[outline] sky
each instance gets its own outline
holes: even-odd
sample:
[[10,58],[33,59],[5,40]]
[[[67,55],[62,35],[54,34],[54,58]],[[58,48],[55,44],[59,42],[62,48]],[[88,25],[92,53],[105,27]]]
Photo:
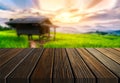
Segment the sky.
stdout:
[[0,0],[0,9],[11,10],[20,9],[24,9],[28,8],[32,6],[32,0]]
[[[94,27],[95,31],[97,26],[97,30],[99,26],[101,28],[107,27],[105,28],[111,27],[113,29],[120,30],[120,28],[117,26],[120,26],[120,0],[0,0],[0,24],[2,24],[5,20],[10,18],[15,17],[15,15],[27,16],[32,15],[34,14],[30,14],[31,10],[36,8],[38,10],[42,10],[51,11],[56,11],[65,9],[67,9],[63,11],[67,11],[71,9],[78,9],[83,12],[79,12],[81,13],[85,12],[89,17],[85,18],[83,22],[79,23],[81,24],[76,26],[85,27]],[[88,22],[91,22],[89,25]],[[74,27],[76,27],[75,25]]]
[[50,10],[54,11],[65,8],[78,8],[82,10],[88,9],[86,10],[89,11],[93,11],[100,10],[111,9],[115,7],[119,7],[119,2],[120,0],[0,0],[0,10],[3,11],[1,10],[5,11],[3,10],[13,11],[26,10],[24,9],[29,10],[31,8],[36,8],[34,7],[45,10]]

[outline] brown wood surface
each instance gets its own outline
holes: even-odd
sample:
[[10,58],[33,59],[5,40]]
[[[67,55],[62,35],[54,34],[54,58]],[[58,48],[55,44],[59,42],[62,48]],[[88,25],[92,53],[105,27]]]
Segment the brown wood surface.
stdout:
[[5,83],[6,81],[7,76],[8,77],[11,72],[15,70],[15,68],[17,68],[22,61],[31,53],[33,49],[25,49],[17,55],[12,59],[9,61],[4,65],[0,67],[0,75],[1,73],[0,78],[1,83]]
[[12,49],[7,50],[9,49],[1,49],[1,53],[0,51],[1,55],[0,53],[0,58],[5,55],[9,53]]
[[120,48],[113,48],[115,49],[119,51],[120,51]]
[[74,83],[74,79],[71,78],[74,78],[72,72],[71,66],[70,66],[69,62],[65,49],[55,49],[55,59],[54,64],[53,77],[54,81],[53,79],[53,83],[57,83],[62,82],[60,83],[65,83],[69,82],[70,83]]
[[120,58],[120,51],[119,51],[115,49],[110,48],[106,48],[107,51],[108,49],[108,51],[113,53],[119,56]]
[[49,49],[45,49],[45,52],[44,50],[43,54],[40,59],[31,77],[31,83],[51,83],[52,81],[52,75],[53,67],[54,53],[54,49],[50,48]]
[[0,49],[0,57],[6,52],[11,49]]
[[23,49],[14,49],[10,50],[9,52],[7,52],[0,57],[0,66],[1,66],[11,59],[15,56],[17,55],[15,54],[17,54]]
[[73,71],[75,78],[75,82],[78,83],[84,83],[82,82],[87,83],[95,83],[95,81],[96,81],[94,76],[90,70],[87,66],[82,59],[78,54],[76,50],[75,52],[75,49],[66,49],[69,57],[70,61]]
[[[84,49],[77,49],[80,54],[80,55],[84,60],[87,64],[98,80],[99,83],[114,83],[112,82],[117,83],[118,83],[118,80],[116,76],[109,70],[101,63],[93,56],[87,51]],[[109,80],[110,79],[112,80]]]
[[112,59],[118,63],[120,64],[120,56],[117,55],[108,50],[100,48],[97,48],[98,52],[99,51],[108,57]]
[[[41,51],[42,53],[41,49],[33,49],[35,50],[31,52],[33,53],[29,54],[29,56],[25,59],[24,60],[16,69],[15,69],[13,73],[12,73],[8,76],[7,81],[9,83],[28,83],[29,81],[29,79],[30,75],[34,68],[41,55]],[[23,79],[18,79],[21,78]]]
[[113,72],[120,78],[120,64],[117,63],[110,58],[106,56],[102,53],[95,49],[91,48],[88,48],[90,49],[86,49],[91,53],[92,53],[93,57],[94,56],[100,61],[108,68]]
[[65,48],[47,48],[43,49],[43,48],[34,49],[30,48],[25,48],[27,49],[0,49],[0,83],[119,83],[120,81],[120,65],[119,61],[120,53],[120,49],[118,48]]

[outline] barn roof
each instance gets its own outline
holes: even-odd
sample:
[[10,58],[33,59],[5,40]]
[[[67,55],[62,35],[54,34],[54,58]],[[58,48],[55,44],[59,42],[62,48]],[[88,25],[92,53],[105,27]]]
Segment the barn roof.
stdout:
[[50,22],[48,18],[43,16],[39,16],[41,17],[27,17],[21,18],[13,19],[6,23],[9,24],[15,24],[18,23],[16,24],[21,23],[26,23],[24,24],[29,23],[41,23],[47,21],[49,21]]

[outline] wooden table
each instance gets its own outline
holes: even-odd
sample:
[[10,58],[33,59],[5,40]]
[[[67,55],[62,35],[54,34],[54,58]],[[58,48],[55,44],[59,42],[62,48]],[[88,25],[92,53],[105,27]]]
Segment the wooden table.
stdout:
[[45,49],[43,48],[36,49],[30,48],[26,49],[0,49],[0,83],[116,83],[120,82],[120,48],[74,48],[56,48],[58,49],[48,48]]

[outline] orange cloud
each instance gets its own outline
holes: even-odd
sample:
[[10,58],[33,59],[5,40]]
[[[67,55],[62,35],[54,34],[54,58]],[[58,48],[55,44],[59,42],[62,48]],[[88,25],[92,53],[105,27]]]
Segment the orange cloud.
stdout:
[[92,0],[91,3],[88,4],[87,8],[90,8],[95,6],[101,2],[102,1],[104,0]]

